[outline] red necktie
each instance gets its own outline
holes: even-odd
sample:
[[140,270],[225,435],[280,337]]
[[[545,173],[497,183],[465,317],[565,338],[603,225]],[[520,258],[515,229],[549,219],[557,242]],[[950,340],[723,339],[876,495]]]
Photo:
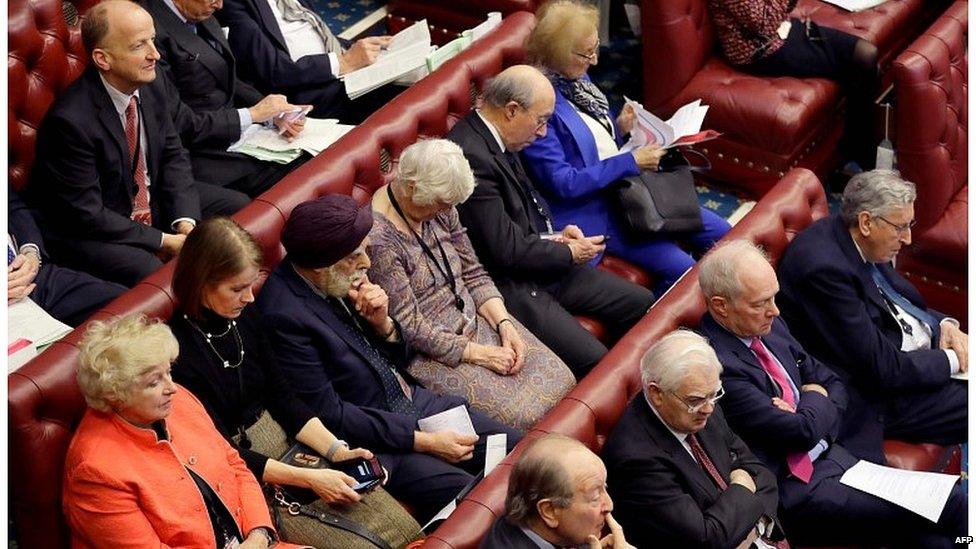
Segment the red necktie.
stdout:
[[[756,355],[761,365],[766,372],[778,385],[781,391],[783,400],[796,409],[796,401],[792,388],[786,376],[785,369],[780,367],[758,337],[754,337],[749,347]],[[808,483],[813,473],[813,464],[806,452],[798,452],[787,455],[787,463],[792,474],[802,482]]]
[[695,434],[689,434],[686,438],[695,458],[712,479],[719,488],[723,491],[728,488],[728,484],[718,471],[714,464],[705,452]]
[[137,155],[137,145],[139,141],[139,130],[137,102],[136,96],[132,96],[125,111],[126,119],[125,130],[130,160],[134,166],[133,177],[137,187],[136,194],[133,200],[131,219],[137,222],[148,225],[152,225],[152,217],[149,202],[149,196],[144,152],[140,150]]

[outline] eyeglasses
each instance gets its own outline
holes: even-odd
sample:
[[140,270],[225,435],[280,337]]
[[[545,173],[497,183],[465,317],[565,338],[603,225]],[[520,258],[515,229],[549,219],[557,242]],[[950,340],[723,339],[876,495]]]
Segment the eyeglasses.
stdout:
[[902,234],[907,233],[913,229],[917,225],[917,220],[912,220],[908,223],[899,225],[894,223],[882,216],[878,215],[874,217],[880,219],[895,229],[897,233]]
[[[538,130],[547,124],[551,116],[551,113],[547,115],[536,115],[535,120],[536,125],[534,130]],[[533,115],[532,111],[527,107],[520,105],[519,106],[521,109],[530,115]]]
[[598,39],[595,45],[590,53],[572,52],[576,55],[591,62],[597,59],[599,55],[600,42]]
[[666,391],[682,402],[687,408],[687,412],[691,414],[697,413],[708,404],[712,404],[713,406],[725,395],[724,387],[720,387],[714,395],[710,397],[697,397],[688,399],[679,395],[672,391]]

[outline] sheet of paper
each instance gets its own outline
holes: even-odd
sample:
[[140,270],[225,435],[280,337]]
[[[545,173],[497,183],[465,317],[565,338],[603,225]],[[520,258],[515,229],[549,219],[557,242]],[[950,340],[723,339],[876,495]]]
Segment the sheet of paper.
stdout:
[[484,476],[488,476],[495,467],[503,460],[507,453],[507,435],[504,433],[489,435],[486,440],[486,450],[484,472]]
[[825,2],[839,7],[852,12],[860,11],[872,8],[886,2],[888,0],[824,0]]
[[356,98],[398,78],[426,64],[426,58],[433,47],[428,43],[416,43],[404,47],[394,52],[389,52],[373,64],[344,75],[343,80],[347,95],[352,99]]
[[471,29],[471,36],[472,42],[478,40],[486,35],[496,28],[502,21],[502,17],[500,12],[491,12],[487,14],[487,19],[482,23]]
[[8,374],[15,371],[32,359],[38,354],[37,348],[33,343],[26,339],[20,338],[8,344]]
[[968,371],[966,372],[960,372],[951,375],[952,379],[960,380],[969,382],[968,381]]
[[462,35],[462,36],[436,49],[427,56],[426,61],[428,70],[432,72],[438,68],[444,63],[458,54],[470,46],[472,42],[470,35]]
[[422,419],[418,420],[418,425],[421,431],[426,432],[435,432],[445,430],[450,430],[463,435],[477,435],[467,410],[463,404],[458,406]]
[[48,314],[48,313],[29,298],[24,298],[8,306],[7,312],[8,316],[8,344],[22,338],[31,342],[38,348],[45,346],[61,338],[73,329],[69,326],[62,323]]
[[429,45],[431,41],[428,24],[425,18],[394,35],[384,51],[380,54],[379,59],[417,43],[424,43]]
[[620,149],[621,153],[628,152],[649,144],[657,144],[664,147],[674,141],[674,133],[667,123],[645,109],[637,102],[625,97],[625,102],[633,108],[635,115],[635,121],[630,140]]
[[443,508],[426,524],[421,529],[422,531],[427,532],[428,527],[435,523],[435,522],[447,519],[457,507],[457,501],[453,499]]
[[701,131],[701,127],[708,110],[708,106],[702,106],[700,98],[678,109],[670,119],[665,123],[673,129],[675,140],[685,136],[695,134]]
[[299,157],[303,150],[315,156],[339,139],[355,126],[339,124],[336,119],[323,119],[307,118],[302,132],[290,142],[278,133],[276,129],[254,124],[247,129],[240,140],[229,147],[228,151],[246,154],[262,160],[281,163],[287,163]]
[[841,483],[876,496],[925,517],[933,522],[937,522],[955,483],[959,480],[959,476],[934,473],[903,470],[879,465],[862,460],[846,471],[841,478]]

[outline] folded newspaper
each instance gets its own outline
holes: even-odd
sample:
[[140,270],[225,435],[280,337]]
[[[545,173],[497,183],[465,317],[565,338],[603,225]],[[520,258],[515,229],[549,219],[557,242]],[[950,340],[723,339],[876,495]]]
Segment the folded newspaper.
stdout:
[[645,109],[638,103],[625,97],[626,104],[631,105],[635,113],[635,121],[630,140],[621,148],[621,152],[627,152],[648,145],[657,145],[663,148],[694,144],[714,139],[720,136],[719,132],[712,130],[700,130],[709,107],[701,105],[701,100],[696,100],[678,109],[668,121],[664,121]]
[[302,132],[290,142],[278,133],[277,129],[257,124],[253,124],[245,130],[240,140],[230,146],[227,151],[242,153],[264,161],[286,164],[298,158],[304,151],[314,156],[320,153],[355,126],[340,124],[334,119],[321,119],[307,118]]

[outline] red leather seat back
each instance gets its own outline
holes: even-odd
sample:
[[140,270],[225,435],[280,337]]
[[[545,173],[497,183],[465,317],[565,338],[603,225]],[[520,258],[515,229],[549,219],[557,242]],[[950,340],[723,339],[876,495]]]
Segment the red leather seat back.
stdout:
[[668,105],[671,99],[679,93],[712,55],[716,47],[712,23],[705,0],[641,0],[641,20],[644,70],[644,105],[648,110],[657,111]]

